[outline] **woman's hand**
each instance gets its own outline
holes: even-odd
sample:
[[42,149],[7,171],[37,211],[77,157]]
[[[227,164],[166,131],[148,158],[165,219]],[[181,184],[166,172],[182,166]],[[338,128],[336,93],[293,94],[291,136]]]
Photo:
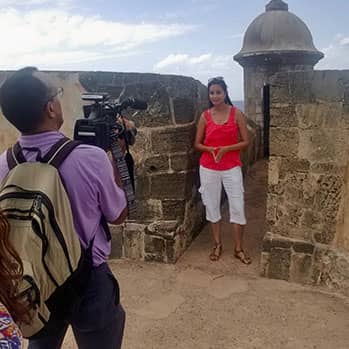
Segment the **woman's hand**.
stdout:
[[211,154],[216,161],[216,156],[218,149],[217,147],[205,147],[207,148],[207,152],[211,153]]
[[216,150],[214,154],[214,158],[216,163],[220,162],[220,161],[224,155],[228,150],[228,148],[224,146],[216,148]]

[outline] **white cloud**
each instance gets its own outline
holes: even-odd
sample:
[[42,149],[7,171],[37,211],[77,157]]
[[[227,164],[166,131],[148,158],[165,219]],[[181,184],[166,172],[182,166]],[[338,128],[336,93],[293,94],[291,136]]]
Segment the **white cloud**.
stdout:
[[197,56],[191,56],[188,54],[181,53],[179,54],[171,54],[155,64],[153,70],[158,73],[171,74],[175,74],[191,76],[199,80],[204,84],[207,84],[208,79],[213,76],[224,76],[229,89],[231,98],[235,100],[243,99],[243,92],[242,69],[233,61],[233,57],[230,55],[215,55],[211,53],[208,53]]
[[160,70],[165,68],[168,67],[180,64],[189,65],[193,65],[205,62],[210,60],[212,55],[210,54],[206,54],[196,57],[190,57],[189,55],[185,54],[170,54],[170,55],[156,64],[155,63],[154,69],[156,70]]
[[324,59],[322,59],[316,67],[318,69],[349,69],[349,36],[345,36],[341,34],[337,34],[334,38],[332,42],[328,47],[322,49],[322,51],[325,55]]
[[[192,26],[176,24],[156,24],[146,23],[132,24],[108,21],[102,19],[98,17],[89,17],[72,14],[67,11],[55,9],[51,10],[39,9],[26,12],[11,8],[0,11],[0,32],[4,34],[2,38],[2,45],[0,53],[0,69],[12,69],[29,64],[39,66],[46,66],[52,69],[64,62],[75,62],[99,59],[124,55],[133,50],[138,49],[147,44],[181,35],[192,30]],[[44,2],[47,0],[30,0],[38,2]]]

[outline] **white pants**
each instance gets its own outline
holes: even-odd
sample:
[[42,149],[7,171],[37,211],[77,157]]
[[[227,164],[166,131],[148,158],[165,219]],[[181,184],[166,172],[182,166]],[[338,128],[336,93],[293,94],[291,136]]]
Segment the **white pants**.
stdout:
[[223,171],[219,171],[213,170],[200,166],[200,181],[201,185],[199,191],[201,194],[203,203],[206,208],[206,219],[211,222],[215,223],[221,220],[221,212],[220,208],[222,187],[223,186],[227,195],[229,204],[230,222],[242,225],[246,225],[246,221],[244,209],[244,194],[243,181],[241,167],[235,167],[231,169]]

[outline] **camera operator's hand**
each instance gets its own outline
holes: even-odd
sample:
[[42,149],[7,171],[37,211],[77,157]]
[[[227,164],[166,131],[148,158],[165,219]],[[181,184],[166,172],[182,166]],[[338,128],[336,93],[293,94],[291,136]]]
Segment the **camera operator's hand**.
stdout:
[[[135,129],[135,125],[134,122],[125,118],[118,117],[117,120],[117,122],[123,125],[125,125],[126,129],[125,131],[131,131]],[[119,139],[118,142],[120,146],[122,153],[125,154],[126,150],[126,146],[125,139],[123,138],[121,139]]]

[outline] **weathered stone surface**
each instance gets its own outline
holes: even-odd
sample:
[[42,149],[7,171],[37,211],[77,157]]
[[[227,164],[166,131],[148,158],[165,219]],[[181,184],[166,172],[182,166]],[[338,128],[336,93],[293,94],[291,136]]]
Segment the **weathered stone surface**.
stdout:
[[175,171],[176,172],[185,171],[189,171],[195,169],[197,169],[199,165],[199,161],[200,153],[196,152],[184,152],[186,153],[181,153],[171,154],[170,157],[170,162],[171,170]]
[[270,111],[270,126],[273,127],[283,127],[287,128],[292,127],[296,127],[298,126],[298,122],[296,113],[296,109],[294,104],[272,104],[272,107]]
[[315,252],[314,259],[313,278],[313,282],[317,285],[323,285],[335,290],[340,290],[346,294],[348,294],[349,290],[349,255],[340,251],[325,246],[317,245]]
[[122,257],[123,257],[123,235],[124,227],[123,225],[115,226],[109,225],[110,230],[112,239],[111,242],[111,251],[110,258],[113,259],[118,259]]
[[182,124],[191,123],[195,118],[195,110],[194,99],[190,98],[177,97],[172,100],[174,112],[175,119],[175,123],[178,124]]
[[305,104],[297,104],[296,108],[296,112],[298,121],[298,125],[300,129],[313,129],[311,130],[320,129],[338,129],[345,128],[347,123],[342,113],[342,105],[339,103],[331,103],[317,102],[319,103]]
[[155,173],[167,171],[169,170],[169,157],[166,155],[159,155],[157,156],[153,156],[146,159],[145,158],[144,165],[145,171],[150,174]]
[[329,174],[340,175],[344,175],[344,174],[346,170],[346,166],[341,166],[336,163],[332,161],[333,162],[313,162],[310,167],[310,172],[316,174]]
[[140,218],[144,221],[152,221],[158,219],[162,219],[163,215],[162,210],[162,205],[160,200],[152,199],[149,199],[145,200],[137,200],[136,205],[137,205],[135,219],[140,220]]
[[339,129],[335,130],[331,129],[322,129],[318,130],[305,130],[299,132],[299,146],[297,154],[299,158],[314,162],[334,162],[340,165],[346,164],[347,157],[348,135],[348,131]]
[[135,184],[136,192],[136,198],[140,200],[145,200],[150,198],[151,196],[150,182],[150,178],[148,176],[144,175],[138,175],[140,176],[136,176]]
[[272,127],[270,130],[270,155],[275,156],[283,156],[287,157],[291,156],[293,157],[297,156],[299,141],[299,134],[297,128],[276,128]]
[[182,235],[178,234],[173,238],[175,239],[167,239],[165,240],[166,260],[167,263],[175,263],[183,252],[183,248],[182,250],[181,247],[180,240]]
[[152,236],[147,234],[144,238],[145,250],[146,253],[155,254],[157,254],[163,256],[164,254],[165,245],[165,241],[163,238],[156,236]]
[[279,175],[281,160],[281,158],[277,157],[270,157],[268,165],[268,183],[271,185],[276,185],[279,183],[279,179],[280,173]]
[[304,159],[294,158],[290,156],[288,156],[288,157],[280,159],[281,163],[280,164],[279,172],[280,174],[280,178],[284,178],[291,172],[300,172],[305,173],[309,172],[310,164],[309,160]]
[[177,231],[178,225],[178,221],[176,220],[172,220],[166,221],[162,220],[160,221],[156,221],[152,223],[147,226],[146,233],[150,235],[158,236],[162,238],[169,239],[173,239],[175,236]]
[[172,199],[166,200],[167,199],[163,200],[162,201],[162,205],[163,219],[166,220],[173,220],[182,221],[184,215],[185,209],[185,200],[170,200]]
[[141,260],[143,259],[144,243],[144,234],[146,226],[142,224],[132,223],[128,223],[125,225],[124,236],[124,253],[126,258]]
[[188,183],[187,181],[189,177],[187,173],[169,173],[165,174],[153,175],[151,178],[151,194],[153,198],[162,200],[167,199],[181,199],[185,198],[188,190]]
[[304,284],[308,284],[312,283],[312,256],[307,254],[299,253],[293,253],[291,257],[290,275],[289,279],[291,282],[295,282]]
[[192,149],[195,133],[195,126],[192,125],[188,126],[184,126],[170,127],[152,130],[151,136],[152,146],[152,152],[155,154],[161,154],[181,152],[186,152]]
[[263,251],[261,255],[260,268],[260,270],[261,276],[266,277],[268,276],[269,272],[268,273],[268,269],[270,262],[270,254],[266,252],[264,252],[264,245],[263,247]]
[[270,254],[270,262],[268,270],[268,276],[271,278],[287,280],[289,279],[289,274],[291,253],[290,249],[276,248],[272,248]]

